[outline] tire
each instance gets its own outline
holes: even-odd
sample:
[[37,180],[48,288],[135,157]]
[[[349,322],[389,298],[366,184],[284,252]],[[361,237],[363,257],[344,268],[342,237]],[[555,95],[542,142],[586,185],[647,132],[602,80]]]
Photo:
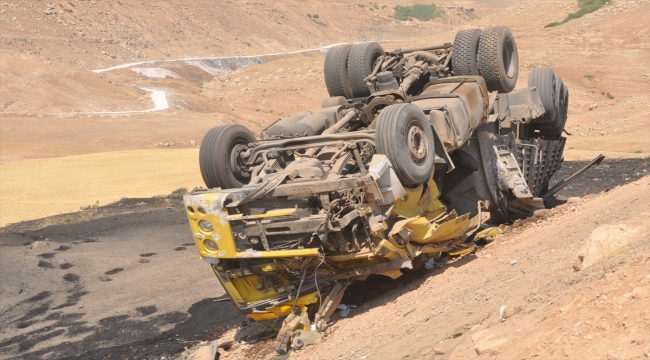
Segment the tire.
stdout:
[[485,79],[487,87],[489,91],[497,91],[500,93],[507,93],[514,89],[518,76],[519,67],[517,46],[512,34],[507,27],[497,26],[495,27],[490,27],[483,31],[480,37],[478,52],[478,64],[479,74]]
[[377,153],[386,155],[402,184],[407,185],[417,185],[428,180],[434,168],[434,140],[433,131],[423,111],[417,106],[411,103],[391,105],[383,109],[377,119],[377,125],[375,134]]
[[348,58],[352,45],[338,45],[330,49],[325,58],[324,69],[324,76],[327,89],[330,96],[344,96],[349,98],[352,97],[352,91],[348,79],[348,70],[347,66]]
[[366,97],[370,95],[370,91],[367,86],[364,79],[372,73],[374,64],[379,56],[385,55],[385,52],[381,46],[375,42],[370,42],[353,45],[348,58],[348,77],[352,92],[353,97],[357,98],[362,97]]
[[[568,108],[569,94],[568,89],[560,77],[556,77],[555,82],[556,80],[555,92],[556,96],[555,107],[556,117],[554,123],[546,123],[538,124],[538,128],[540,129],[540,134],[546,138],[552,140],[556,140],[560,138],[566,124],[568,112]],[[548,125],[552,124],[552,126]]]
[[542,123],[554,123],[556,115],[555,106],[555,91],[556,87],[555,80],[556,78],[552,69],[550,68],[536,68],[531,70],[528,76],[528,88],[536,87],[545,111],[545,113],[540,117],[533,120],[533,123],[541,124]]
[[248,144],[256,141],[255,137],[250,130],[241,125],[230,124],[215,127],[210,130],[204,137],[201,144],[199,154],[199,162],[201,174],[205,184],[209,188],[215,188],[219,187],[223,189],[235,188],[239,188],[250,182],[250,174],[238,163],[237,158],[240,151],[246,149]]
[[479,75],[478,62],[478,55],[479,43],[482,32],[480,29],[466,29],[458,32],[455,37],[453,45],[453,52],[451,62],[454,76],[471,75]]

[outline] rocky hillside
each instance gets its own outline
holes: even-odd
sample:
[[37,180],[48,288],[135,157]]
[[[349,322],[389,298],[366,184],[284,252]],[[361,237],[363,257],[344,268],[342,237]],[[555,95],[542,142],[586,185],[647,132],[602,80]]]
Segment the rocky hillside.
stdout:
[[[0,3],[0,49],[3,53],[16,52],[32,55],[49,63],[61,63],[84,68],[101,67],[146,59],[156,59],[268,53],[312,47],[334,42],[354,41],[364,38],[396,38],[431,33],[432,27],[449,26],[475,18],[481,12],[457,7],[450,1],[440,2],[448,5],[446,18],[433,22],[399,21],[392,18],[394,3],[367,3],[316,1],[311,2],[201,1],[188,2],[179,0],[160,2],[144,2],[132,0],[105,1],[75,0],[49,2],[22,0],[12,0]],[[495,11],[490,7],[484,6],[486,14]]]

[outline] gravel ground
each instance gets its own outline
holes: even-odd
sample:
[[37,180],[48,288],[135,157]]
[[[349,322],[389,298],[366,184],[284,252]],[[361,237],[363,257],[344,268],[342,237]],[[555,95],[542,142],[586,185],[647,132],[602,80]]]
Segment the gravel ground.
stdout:
[[[561,200],[571,197],[582,197],[589,194],[594,194],[610,190],[614,188],[637,180],[650,173],[650,157],[639,159],[609,159],[605,158],[600,165],[595,165],[577,179],[557,193],[557,198]],[[589,161],[567,161],[562,164],[561,169],[555,174],[550,183],[549,189],[561,180],[568,177],[589,163]]]

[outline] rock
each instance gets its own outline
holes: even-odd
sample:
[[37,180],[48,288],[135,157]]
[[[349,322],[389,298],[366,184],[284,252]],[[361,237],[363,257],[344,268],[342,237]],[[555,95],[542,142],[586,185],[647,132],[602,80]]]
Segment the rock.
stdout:
[[197,349],[194,354],[193,357],[194,360],[215,360],[217,356],[218,343],[217,342],[213,342],[213,343],[209,345],[203,346]]
[[541,209],[534,211],[533,217],[539,217],[543,216],[551,211],[549,210],[551,209]]
[[596,103],[591,103],[589,107],[590,112],[591,111],[597,108],[598,104]]
[[191,139],[190,143],[193,147],[194,146],[196,145],[196,141],[192,140]]
[[477,354],[480,355],[486,354],[491,355],[495,355],[499,354],[501,347],[509,341],[507,338],[501,337],[496,334],[495,335],[491,329],[487,329],[476,332],[472,336],[472,341],[475,343],[474,348]]
[[434,348],[433,351],[434,353],[439,355],[446,354],[446,351],[444,349],[440,348]]
[[45,241],[36,241],[32,243],[29,248],[32,249],[36,249],[44,247],[49,246],[49,243]]
[[593,230],[589,238],[579,252],[573,265],[574,271],[579,271],[596,263],[603,258],[610,256],[619,249],[626,245],[639,233],[643,233],[641,226],[633,227],[623,224],[616,225],[603,225]]
[[572,266],[575,272],[578,272],[582,270],[583,268],[584,255],[579,254],[576,258]]

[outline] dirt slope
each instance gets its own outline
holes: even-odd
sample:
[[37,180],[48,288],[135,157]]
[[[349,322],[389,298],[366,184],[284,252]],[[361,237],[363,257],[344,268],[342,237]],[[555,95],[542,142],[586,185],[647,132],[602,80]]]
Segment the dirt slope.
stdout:
[[[292,1],[257,2],[251,1],[196,1],[188,2],[176,0],[152,4],[132,0],[102,1],[75,0],[50,2],[21,0],[0,2],[0,23],[3,27],[0,50],[31,54],[44,61],[89,69],[143,60],[190,57],[270,53],[312,47],[329,43],[355,40],[360,35],[373,33],[372,27],[380,29],[394,39],[418,33],[426,34],[431,25],[399,22],[391,17],[394,4],[407,4],[415,1],[398,2],[362,3],[348,0],[336,1],[319,0],[310,2]],[[490,13],[498,2],[466,1],[464,5],[475,7],[477,12]],[[451,8],[448,14],[457,22],[471,18],[468,14],[459,13]],[[437,2],[444,6],[456,6],[456,2],[447,0]]]
[[[576,1],[536,2],[520,2],[505,9],[508,24],[517,38],[521,69],[518,86],[525,86],[529,69],[539,66],[550,66],[562,77],[570,92],[568,131],[574,135],[568,137],[567,147],[588,150],[606,150],[631,153],[637,151],[650,152],[650,4],[646,1],[620,0],[595,12],[553,28],[542,28],[545,24],[562,19],[569,13],[577,10]],[[501,23],[504,17],[490,15],[476,21],[480,27]]]

